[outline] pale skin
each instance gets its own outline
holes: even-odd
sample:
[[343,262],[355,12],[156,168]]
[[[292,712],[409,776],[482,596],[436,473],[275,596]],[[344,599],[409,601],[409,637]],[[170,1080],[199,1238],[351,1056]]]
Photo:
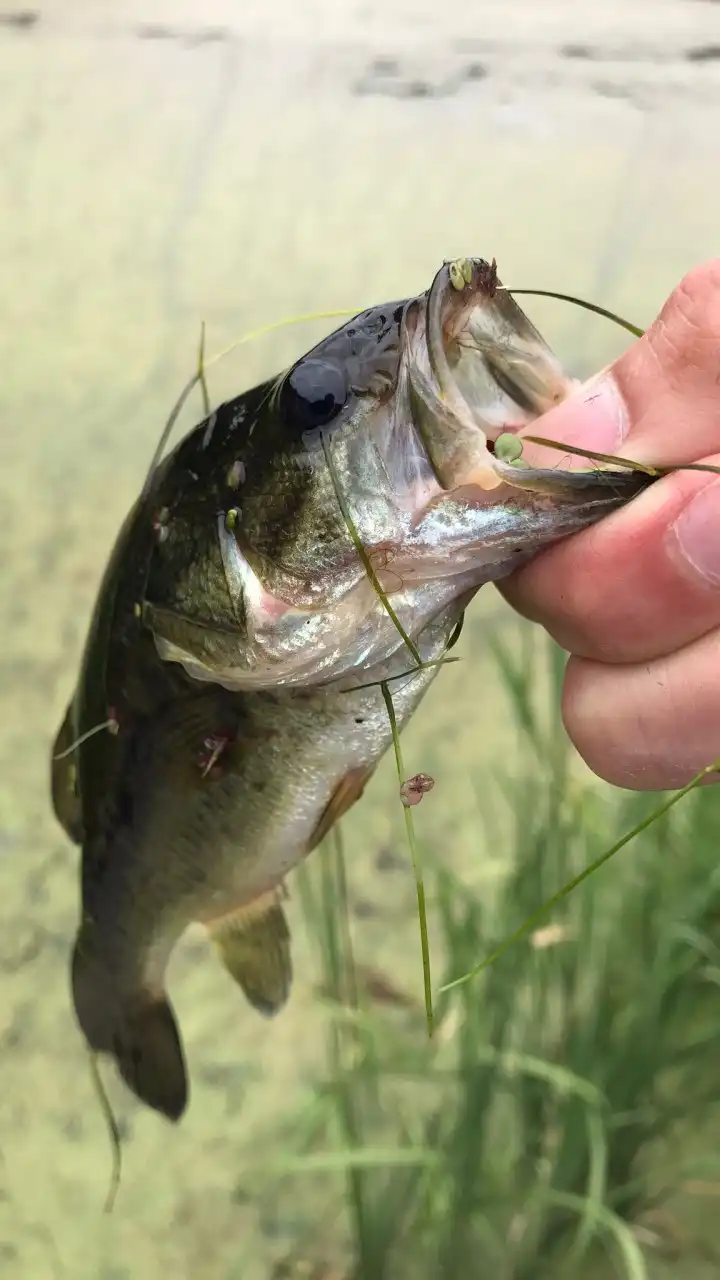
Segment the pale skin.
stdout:
[[[502,585],[503,594],[520,613],[542,624],[570,655],[565,676],[562,714],[567,731],[584,760],[599,777],[624,788],[650,790],[679,787],[720,756],[720,475],[681,472],[661,479],[626,508],[542,554]],[[679,284],[644,337],[573,398],[544,416],[527,432],[650,463],[669,465],[703,461],[720,466],[720,258],[692,270]],[[552,466],[588,466],[587,461],[526,444],[523,457]]]

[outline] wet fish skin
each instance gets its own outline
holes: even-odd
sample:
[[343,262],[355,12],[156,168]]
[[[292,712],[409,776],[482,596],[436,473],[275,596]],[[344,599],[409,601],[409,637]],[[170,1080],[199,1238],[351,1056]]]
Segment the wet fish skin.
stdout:
[[570,386],[534,328],[510,299],[487,289],[487,264],[473,263],[467,290],[453,291],[444,267],[427,295],[365,312],[317,346],[287,373],[218,408],[170,453],[123,525],[99,593],[74,699],[56,741],[56,754],[112,714],[118,732],[96,734],[52,767],[53,804],[69,836],[81,845],[82,916],[70,966],[76,1015],[90,1049],[111,1055],[135,1096],[174,1121],[188,1106],[188,1076],[179,1029],[165,992],[164,969],[177,942],[191,922],[205,924],[228,971],[258,1011],[271,1016],[286,1001],[291,982],[290,938],[282,908],[284,878],[357,798],[392,740],[379,680],[391,678],[398,725],[407,724],[439,668],[409,671],[413,660],[370,583],[336,496],[339,475],[351,514],[398,615],[426,663],[441,657],[458,620],[483,582],[502,577],[546,545],[603,517],[650,483],[639,473],[579,474],[495,466],[495,490],[485,492],[477,478],[488,464],[483,435],[528,420]]
[[[290,954],[282,952],[277,966],[261,969],[268,951],[277,953],[276,936],[285,928],[278,895],[286,874],[313,847],[338,816],[357,798],[391,740],[385,707],[378,688],[344,692],[323,688],[307,693],[265,690],[237,695],[210,684],[193,690],[191,679],[178,672],[188,689],[127,728],[123,771],[117,782],[117,804],[107,813],[107,825],[83,851],[83,920],[73,955],[73,992],[78,1019],[93,1050],[114,1055],[125,1081],[144,1102],[176,1120],[187,1102],[187,1076],[174,1017],[163,991],[163,973],[173,948],[191,921],[203,923],[217,942],[228,968],[259,1012],[272,1015],[284,1002],[290,986]],[[397,719],[406,723],[436,673],[427,667],[393,685]],[[261,925],[272,909],[274,929],[259,932],[261,972],[247,985],[248,949],[243,944],[258,903],[267,905],[258,916]],[[443,617],[421,640],[422,656],[429,662],[442,654],[450,626]],[[228,741],[214,769],[203,777],[203,745],[210,737]]]

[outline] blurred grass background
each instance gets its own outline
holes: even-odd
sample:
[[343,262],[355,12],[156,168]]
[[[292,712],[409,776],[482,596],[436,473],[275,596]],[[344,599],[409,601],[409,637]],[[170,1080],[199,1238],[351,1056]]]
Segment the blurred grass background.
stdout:
[[[202,318],[210,354],[247,330],[301,311],[361,306],[424,289],[441,259],[465,253],[496,256],[505,282],[579,292],[646,324],[685,269],[717,251],[720,62],[698,54],[720,44],[720,6],[698,0],[592,4],[587,0],[519,0],[443,7],[425,0],[341,4],[211,0],[55,0],[21,12],[0,4],[0,591],[5,640],[0,658],[0,1275],[142,1280],[166,1268],[176,1275],[267,1280],[276,1265],[358,1275],[534,1274],[533,1267],[628,1268],[628,1232],[655,1275],[717,1275],[712,1071],[714,998],[711,905],[716,797],[691,798],[661,829],[626,851],[552,922],[570,931],[550,947],[523,946],[484,977],[447,997],[438,1044],[426,1045],[422,1015],[404,1003],[421,995],[415,900],[392,760],[387,760],[343,832],[356,963],[371,985],[360,1015],[336,1017],[338,965],[347,970],[347,937],[331,966],[335,866],[332,850],[309,867],[291,902],[296,979],[290,1008],[269,1026],[247,1009],[199,936],[188,936],[169,975],[192,1069],[193,1106],[178,1132],[145,1114],[110,1080],[125,1139],[125,1181],[113,1219],[102,1218],[108,1147],[68,1002],[67,959],[77,913],[77,859],[49,814],[48,753],[71,690],[97,584],[117,529],[144,475],[159,429],[194,362]],[[473,607],[458,652],[403,739],[408,771],[430,771],[438,783],[417,814],[431,877],[431,938],[437,981],[478,957],[573,865],[619,834],[647,802],[596,787],[568,752],[557,726],[555,685],[529,632],[488,588]],[[539,299],[527,308],[575,373],[588,373],[620,351],[627,336],[599,320]],[[279,369],[328,328],[318,322],[242,349],[211,380],[215,400]],[[489,641],[532,675],[527,697],[540,700],[548,758],[540,758],[507,696]],[[353,1173],[347,1159],[347,1096],[357,1111],[358,1140],[386,1153],[410,1146],[419,1158]],[[272,1173],[272,1163],[330,1152],[334,1170]]]
[[[304,908],[321,961],[328,1028],[328,1069],[287,1131],[287,1147],[274,1159],[285,1179],[270,1182],[276,1203],[320,1186],[325,1212],[273,1274],[374,1280],[476,1275],[528,1280],[546,1277],[711,1277],[718,1274],[720,1254],[714,1203],[720,1191],[717,993],[720,953],[720,795],[695,792],[651,826],[483,974],[439,997],[437,1035],[429,1042],[417,982],[398,983],[395,968],[379,969],[354,917],[341,834],[300,872]],[[450,982],[473,968],[558,889],[657,807],[659,797],[620,793],[580,775],[556,717],[565,657],[552,645],[525,640],[501,647],[505,694],[518,739],[507,762],[487,770],[475,828],[503,841],[504,869],[492,890],[473,891],[432,848],[427,849],[436,982]],[[257,1185],[255,1170],[238,1183],[238,1193]]]

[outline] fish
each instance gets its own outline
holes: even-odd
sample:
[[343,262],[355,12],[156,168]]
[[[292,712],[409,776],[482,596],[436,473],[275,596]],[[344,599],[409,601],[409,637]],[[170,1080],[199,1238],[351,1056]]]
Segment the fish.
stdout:
[[190,925],[204,925],[222,964],[256,1012],[271,1018],[286,1005],[293,981],[290,933],[284,909],[287,877],[359,799],[392,740],[382,682],[392,690],[397,726],[407,725],[433,681],[478,588],[510,573],[542,549],[605,517],[640,493],[651,477],[629,470],[566,471],[512,464],[493,452],[499,435],[516,432],[565,398],[576,384],[497,277],[496,263],[467,257],[443,264],[423,294],[365,310],[326,337],[283,372],[215,408],[160,461],[120,529],[98,592],[75,690],[52,749],[51,788],[54,811],[69,838],[80,847],[81,911],[70,963],[73,1011],[90,1052],[112,1058],[122,1079],[140,1102],[176,1123],[189,1105],[189,1076],[182,1036],[165,986],[169,958]]

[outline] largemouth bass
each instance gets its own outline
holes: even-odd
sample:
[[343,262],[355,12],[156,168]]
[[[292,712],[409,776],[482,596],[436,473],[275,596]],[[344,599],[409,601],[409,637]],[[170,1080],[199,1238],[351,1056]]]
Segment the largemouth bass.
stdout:
[[[51,778],[55,812],[70,837],[82,847],[82,914],[71,962],[72,991],[78,1021],[91,1051],[112,1055],[126,1083],[143,1102],[176,1121],[188,1105],[188,1077],[180,1035],[165,990],[166,963],[183,932],[195,921],[206,926],[227,969],[256,1010],[273,1016],[286,1001],[291,985],[290,939],[282,905],[285,878],[357,799],[392,739],[380,681],[390,681],[399,727],[407,723],[430,685],[460,617],[481,585],[509,573],[541,548],[602,518],[650,482],[639,473],[542,470],[500,462],[491,441],[531,421],[565,396],[573,385],[535,328],[498,282],[493,263],[467,259],[442,266],[427,293],[369,309],[326,338],[284,374],[224,404],[185,437],[161,464],[124,522],[99,591],[76,691],[55,744]],[[109,730],[84,738],[105,721]]]

